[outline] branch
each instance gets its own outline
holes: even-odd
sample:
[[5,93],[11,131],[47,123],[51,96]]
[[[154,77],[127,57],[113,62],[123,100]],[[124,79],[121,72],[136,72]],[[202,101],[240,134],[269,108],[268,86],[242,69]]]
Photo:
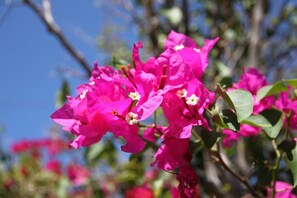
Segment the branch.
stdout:
[[190,21],[189,16],[190,14],[189,13],[188,4],[188,0],[182,0],[182,5],[183,17],[183,21],[185,30],[184,30],[186,35],[190,36],[189,35],[190,33],[189,24],[189,19]]
[[27,5],[36,13],[47,28],[49,32],[53,34],[59,41],[62,45],[71,55],[79,64],[85,71],[88,77],[89,76],[91,75],[91,68],[84,58],[78,53],[66,38],[60,30],[58,26],[56,25],[50,12],[50,5],[49,0],[44,0],[43,3],[44,8],[44,12],[36,5],[35,5],[33,1],[29,0],[23,0],[23,2]]
[[252,25],[250,35],[250,44],[248,53],[248,67],[255,67],[258,63],[259,56],[259,52],[260,32],[260,28],[263,17],[263,0],[258,0],[255,5],[253,9],[252,21]]
[[212,154],[217,158],[217,159],[221,166],[227,171],[236,179],[241,183],[250,191],[253,196],[258,197],[262,197],[262,195],[261,195],[257,192],[255,190],[249,183],[246,177],[243,178],[236,173],[230,168],[229,167],[225,162],[222,157],[220,153],[220,148],[218,144],[217,145],[217,152]]

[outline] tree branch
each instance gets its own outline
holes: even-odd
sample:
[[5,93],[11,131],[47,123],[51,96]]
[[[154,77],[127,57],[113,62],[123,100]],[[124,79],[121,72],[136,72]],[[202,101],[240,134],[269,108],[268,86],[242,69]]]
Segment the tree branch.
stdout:
[[44,9],[44,13],[33,1],[29,0],[23,0],[24,3],[36,13],[47,28],[49,32],[53,34],[59,41],[62,45],[71,55],[79,64],[84,70],[89,77],[91,74],[91,68],[89,64],[86,61],[74,48],[60,30],[58,26],[56,25],[50,12],[50,5],[48,0],[47,1],[43,1]]
[[258,63],[259,57],[259,47],[261,24],[263,17],[263,0],[258,0],[255,5],[253,9],[252,21],[252,25],[250,35],[250,44],[248,52],[248,67],[256,67],[256,65],[260,64]]
[[182,4],[183,16],[183,21],[185,30],[184,30],[186,35],[190,36],[189,35],[190,33],[189,24],[189,19],[190,21],[189,16],[188,1],[189,0],[182,0]]

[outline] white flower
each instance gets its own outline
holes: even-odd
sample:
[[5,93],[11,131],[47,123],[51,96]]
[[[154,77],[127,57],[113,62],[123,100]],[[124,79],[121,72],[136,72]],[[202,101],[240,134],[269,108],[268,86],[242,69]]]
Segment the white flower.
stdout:
[[192,49],[198,53],[200,53],[200,49],[196,48],[194,48]]
[[86,96],[86,92],[87,94],[88,90],[84,90],[80,95],[81,96],[79,96],[81,100],[85,98]]
[[136,101],[140,100],[140,94],[137,92],[131,92],[129,95],[130,99],[131,97],[133,101],[138,100]]
[[196,105],[198,103],[199,97],[198,97],[194,94],[190,95],[192,96],[186,98],[186,103],[189,105]]
[[181,98],[186,97],[187,93],[187,90],[185,89],[181,89],[183,90],[178,90],[176,94],[179,98]]
[[128,124],[132,125],[138,123],[138,118],[137,120],[138,116],[138,115],[132,112],[130,112],[126,115],[125,120],[126,120]]
[[178,45],[177,44],[174,48],[174,50],[178,51],[183,49],[184,47],[184,45],[182,44]]

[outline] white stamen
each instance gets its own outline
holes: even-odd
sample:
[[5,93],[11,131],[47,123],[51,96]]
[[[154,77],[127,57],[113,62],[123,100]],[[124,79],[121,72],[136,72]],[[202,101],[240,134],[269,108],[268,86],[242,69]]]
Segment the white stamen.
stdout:
[[176,94],[179,98],[181,98],[186,97],[187,93],[187,90],[185,89],[181,89],[183,90],[178,90]]
[[80,95],[81,96],[79,96],[81,100],[85,98],[86,96],[86,92],[87,94],[88,90],[84,90]]
[[186,98],[186,103],[189,105],[196,105],[198,103],[199,97],[198,97],[194,94],[190,95],[192,96]]
[[95,85],[95,81],[92,81],[88,84],[92,85]]
[[182,44],[178,45],[177,45],[173,48],[177,51],[182,50],[184,47],[184,45]]
[[125,119],[128,123],[128,124],[132,125],[138,123],[138,118],[137,120],[138,116],[138,115],[132,112],[130,112],[126,115]]
[[138,100],[136,101],[140,100],[140,94],[137,92],[131,92],[129,95],[130,99],[131,97],[133,101]]
[[200,49],[196,48],[194,48],[192,49],[198,53],[200,53]]

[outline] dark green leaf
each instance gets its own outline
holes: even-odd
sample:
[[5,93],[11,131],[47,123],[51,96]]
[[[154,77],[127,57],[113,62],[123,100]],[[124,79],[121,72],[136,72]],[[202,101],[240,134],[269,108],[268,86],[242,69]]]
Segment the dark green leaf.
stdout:
[[228,128],[236,132],[240,130],[240,125],[237,121],[237,117],[235,113],[232,111],[228,109],[225,109],[222,111],[223,115],[223,119],[224,123],[228,126]]
[[283,125],[284,117],[283,113],[277,110],[273,109],[269,109],[262,111],[260,114],[263,116],[271,123],[272,127],[263,127],[263,129],[267,135],[271,138],[276,138],[278,135]]
[[292,152],[295,147],[296,147],[296,143],[295,141],[285,140],[281,142],[278,146],[279,149],[283,150],[286,154],[287,158],[291,161],[293,160],[293,154]]
[[294,183],[294,187],[296,187],[297,185],[297,148],[296,143],[295,141],[295,145],[294,149],[291,150],[292,158],[292,160],[291,160],[287,157],[288,158],[287,161],[289,167],[291,171]]
[[218,138],[221,136],[220,133],[219,133],[212,131],[202,130],[201,133],[201,138],[205,146],[209,149],[211,149],[215,143],[216,143]]

